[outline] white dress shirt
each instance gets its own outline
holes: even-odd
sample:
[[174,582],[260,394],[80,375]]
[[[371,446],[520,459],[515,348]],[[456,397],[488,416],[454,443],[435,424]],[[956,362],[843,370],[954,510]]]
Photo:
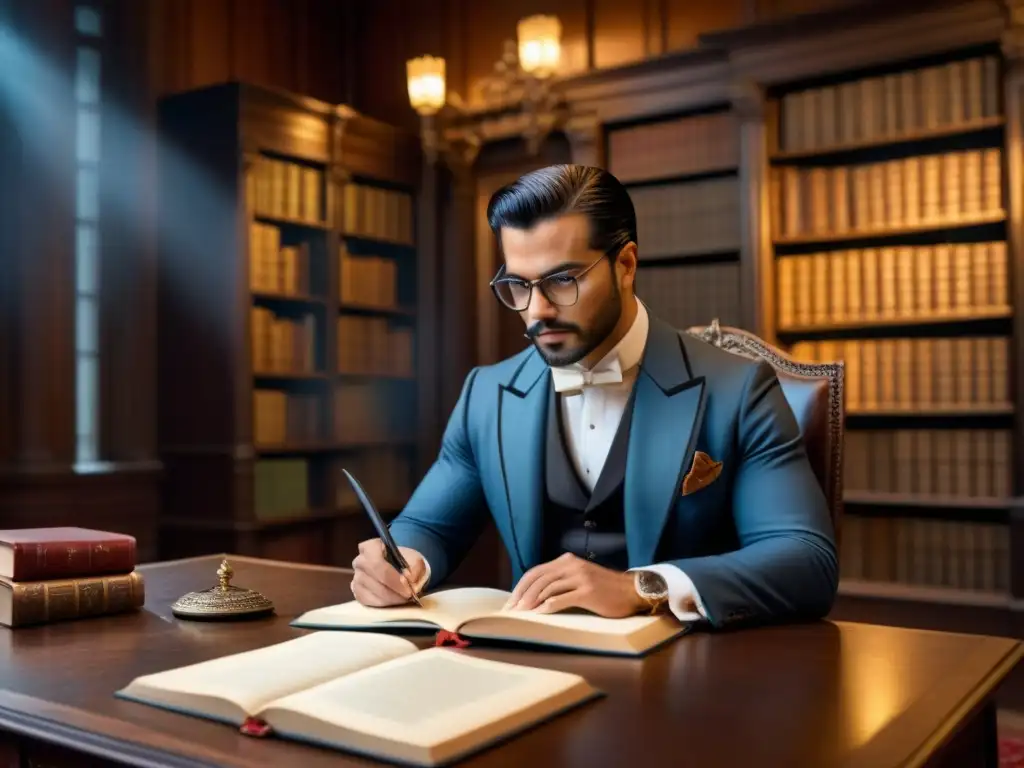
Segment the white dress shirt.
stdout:
[[[565,388],[559,397],[565,431],[566,449],[582,481],[591,492],[599,477],[632,391],[648,336],[649,318],[644,304],[637,299],[637,315],[631,327],[617,345],[587,372],[580,364],[551,369],[556,389]],[[661,563],[630,570],[644,570],[656,572],[665,579],[669,594],[668,604],[674,615],[681,621],[695,621],[707,616],[692,581],[682,570],[671,564]],[[614,379],[621,371],[622,382],[599,383],[601,371],[611,371]],[[580,383],[579,373],[586,373],[596,381],[592,384]],[[695,603],[699,612],[689,609]]]
[[[553,381],[559,396],[568,454],[584,484],[592,492],[599,477],[632,391],[648,336],[649,318],[644,304],[637,299],[637,315],[631,327],[617,345],[589,371],[579,364],[551,368]],[[695,621],[708,617],[691,579],[678,567],[666,562],[629,570],[644,570],[656,572],[664,578],[668,588],[668,606],[679,621]],[[430,579],[430,565],[426,562],[426,571],[415,587],[419,591]],[[621,371],[621,381],[601,382],[606,378],[617,379]],[[698,607],[698,613],[690,609],[692,603]]]

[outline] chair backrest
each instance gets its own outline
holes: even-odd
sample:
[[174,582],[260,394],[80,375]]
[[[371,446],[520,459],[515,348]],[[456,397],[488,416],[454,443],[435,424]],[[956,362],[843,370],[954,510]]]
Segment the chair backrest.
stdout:
[[840,533],[843,485],[844,393],[844,365],[842,361],[823,363],[810,363],[798,361],[749,332],[738,328],[722,326],[716,318],[708,327],[689,327],[688,333],[719,348],[748,358],[765,360],[775,369],[784,394],[794,413],[805,443],[810,463],[827,499],[837,540]]

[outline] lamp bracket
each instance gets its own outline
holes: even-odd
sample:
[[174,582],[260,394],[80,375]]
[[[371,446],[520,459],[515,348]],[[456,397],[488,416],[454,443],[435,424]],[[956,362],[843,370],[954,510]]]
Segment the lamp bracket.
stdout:
[[502,55],[495,63],[491,73],[476,84],[471,107],[457,92],[449,91],[444,104],[438,114],[421,116],[422,141],[428,162],[433,163],[443,154],[462,164],[473,161],[484,143],[517,136],[523,139],[530,156],[538,154],[547,136],[567,122],[570,116],[568,107],[557,86],[557,78],[529,73],[521,67],[516,40],[505,40]]

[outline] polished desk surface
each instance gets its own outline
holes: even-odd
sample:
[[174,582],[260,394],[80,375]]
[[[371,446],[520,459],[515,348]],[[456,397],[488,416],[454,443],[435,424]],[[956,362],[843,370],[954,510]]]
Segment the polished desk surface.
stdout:
[[[919,764],[1004,678],[1022,653],[1015,640],[864,625],[820,622],[808,624],[689,635],[645,658],[635,659],[476,646],[462,651],[500,660],[565,670],[582,675],[609,695],[467,759],[466,765],[625,765],[640,756],[645,765],[861,766],[873,768]],[[276,616],[244,623],[183,622],[172,617],[169,605],[182,594],[214,585],[220,556],[142,566],[148,593],[141,613],[0,632],[0,729],[32,736],[138,765],[369,765],[378,763],[328,750],[241,735],[231,727],[116,699],[113,692],[137,676],[282,641],[303,633],[287,623],[305,610],[350,599],[348,570],[231,557],[235,585],[256,589],[276,602]]]

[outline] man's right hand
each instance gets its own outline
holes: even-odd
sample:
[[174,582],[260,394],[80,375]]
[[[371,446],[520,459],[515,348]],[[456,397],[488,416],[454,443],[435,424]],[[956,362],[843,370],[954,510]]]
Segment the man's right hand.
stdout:
[[[412,597],[409,586],[404,583],[397,570],[386,561],[384,555],[385,549],[382,541],[378,537],[359,543],[359,553],[352,563],[354,574],[351,584],[351,590],[357,601],[364,605],[374,607],[383,607],[408,603]],[[415,550],[404,547],[398,547],[410,567],[404,574],[412,588],[417,589],[422,587],[421,582],[426,573],[425,559]]]

